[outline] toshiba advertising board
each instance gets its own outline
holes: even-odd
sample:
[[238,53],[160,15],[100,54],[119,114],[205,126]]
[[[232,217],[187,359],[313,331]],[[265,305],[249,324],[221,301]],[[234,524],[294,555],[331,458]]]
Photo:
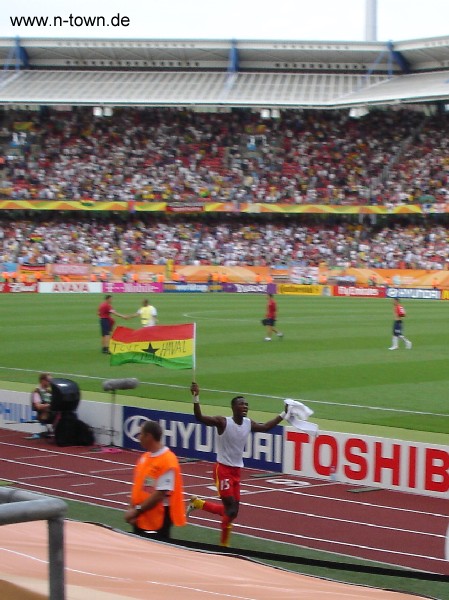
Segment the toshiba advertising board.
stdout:
[[331,477],[348,484],[371,486],[444,498],[449,497],[449,451],[447,447],[414,442],[352,434],[321,432],[315,437],[291,428],[286,428],[285,435],[283,472],[288,474],[327,479]]

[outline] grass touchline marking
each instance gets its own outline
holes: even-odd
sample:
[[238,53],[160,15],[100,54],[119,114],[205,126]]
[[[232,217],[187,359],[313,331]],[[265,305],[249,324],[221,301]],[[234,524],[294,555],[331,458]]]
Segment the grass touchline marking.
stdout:
[[[366,410],[380,411],[405,414],[445,417],[448,417],[448,414],[423,411],[418,411],[403,409],[398,409],[387,407],[368,406],[356,404],[297,398],[292,398],[307,404],[315,404],[339,407],[356,408]],[[277,400],[285,400],[284,396],[273,396],[249,392],[230,390],[222,390],[211,388],[201,388],[205,392],[228,394],[233,396],[240,394],[248,397],[261,398],[267,398]],[[186,391],[186,386],[174,384],[160,383],[145,381],[141,380],[140,383],[146,385],[158,387],[166,387],[172,389],[178,389]],[[61,375],[67,377],[72,377],[103,381],[104,378],[85,375],[74,373],[55,372],[54,375]],[[13,367],[8,367],[0,366],[0,369],[30,373],[36,373],[35,370]]]

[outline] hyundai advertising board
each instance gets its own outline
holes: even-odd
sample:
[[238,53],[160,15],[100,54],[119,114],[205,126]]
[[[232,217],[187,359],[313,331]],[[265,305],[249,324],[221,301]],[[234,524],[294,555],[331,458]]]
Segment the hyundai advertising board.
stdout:
[[[124,447],[131,449],[141,449],[137,436],[140,430],[142,423],[148,420],[155,420],[159,422],[164,432],[164,443],[168,446],[180,457],[193,458],[214,462],[216,458],[216,429],[199,423],[191,415],[131,407],[123,407],[123,437]],[[283,448],[283,428],[278,426],[267,433],[255,433],[250,435],[244,455],[244,462],[246,467],[278,472],[282,472]]]

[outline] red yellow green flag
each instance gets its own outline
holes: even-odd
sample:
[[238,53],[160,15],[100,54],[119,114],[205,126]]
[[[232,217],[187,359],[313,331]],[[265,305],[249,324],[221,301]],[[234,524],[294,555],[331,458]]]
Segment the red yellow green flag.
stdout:
[[120,326],[114,330],[109,346],[109,350],[111,354],[110,361],[111,366],[129,363],[149,363],[172,369],[195,369],[195,323],[190,324],[168,325],[158,325],[135,330]]

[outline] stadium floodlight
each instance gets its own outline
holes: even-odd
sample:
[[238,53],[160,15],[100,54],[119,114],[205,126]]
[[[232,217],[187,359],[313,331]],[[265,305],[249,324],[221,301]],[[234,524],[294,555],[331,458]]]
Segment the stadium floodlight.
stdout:
[[271,116],[272,118],[279,119],[280,117],[280,110],[276,108],[275,108],[271,110]]
[[260,114],[262,119],[268,119],[271,117],[271,113],[270,109],[261,109]]
[[101,107],[97,106],[96,106],[94,107],[93,108],[93,115],[96,117],[102,117],[103,115],[103,110]]
[[103,116],[111,117],[113,115],[113,111],[112,107],[106,106],[108,107],[104,107],[103,112]]

